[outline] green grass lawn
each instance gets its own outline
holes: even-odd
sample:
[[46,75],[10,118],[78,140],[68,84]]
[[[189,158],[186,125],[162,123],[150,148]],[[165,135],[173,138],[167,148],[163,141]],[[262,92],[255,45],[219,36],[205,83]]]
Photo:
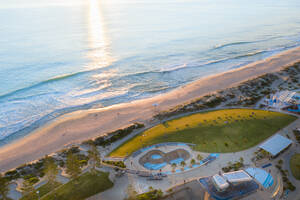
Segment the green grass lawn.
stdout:
[[291,159],[290,162],[290,167],[293,175],[296,179],[300,180],[300,154],[294,154]]
[[[39,197],[41,197],[45,195],[51,191],[52,189],[48,183],[47,183],[43,185],[36,190],[39,191]],[[25,196],[20,199],[21,200],[31,200],[29,197]],[[61,185],[61,183],[57,183],[59,182],[55,183],[54,188],[55,188]]]
[[282,128],[294,121],[296,117],[280,113],[267,111],[247,109],[224,109],[226,110],[221,110],[194,114],[169,121],[151,128],[129,140],[110,153],[110,157],[124,157],[132,153],[145,146],[166,142],[182,142],[195,144],[194,149],[203,152],[235,152],[247,149],[259,143],[269,137]]
[[86,172],[76,179],[69,182],[57,188],[56,192],[55,190],[56,197],[55,199],[54,192],[52,192],[46,195],[42,198],[40,199],[45,200],[52,200],[57,199],[62,200],[82,200],[88,197],[89,197],[113,187],[113,184],[109,179],[108,177],[110,173],[98,172],[95,174],[91,174],[90,172]]

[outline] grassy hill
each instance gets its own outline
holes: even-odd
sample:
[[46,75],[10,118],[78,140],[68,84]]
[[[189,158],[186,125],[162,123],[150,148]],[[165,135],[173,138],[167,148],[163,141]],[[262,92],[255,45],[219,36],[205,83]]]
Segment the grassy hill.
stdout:
[[149,129],[122,144],[109,155],[112,157],[124,157],[146,146],[166,142],[182,142],[195,144],[194,150],[205,152],[235,152],[247,149],[261,142],[292,122],[296,119],[296,117],[281,113],[268,111],[249,109],[225,109],[214,111],[194,114],[165,122]]

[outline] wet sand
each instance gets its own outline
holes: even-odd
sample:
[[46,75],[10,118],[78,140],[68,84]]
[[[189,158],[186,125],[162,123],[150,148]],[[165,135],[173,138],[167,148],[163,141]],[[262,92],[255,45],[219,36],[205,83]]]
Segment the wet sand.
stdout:
[[[30,134],[22,138],[0,148],[0,172],[5,171],[17,167],[22,164],[35,160],[59,150],[69,145],[79,143],[90,138],[97,137],[114,130],[125,127],[134,122],[139,122],[149,124],[153,115],[160,111],[169,109],[173,107],[193,100],[194,99],[215,91],[238,85],[240,83],[264,74],[278,71],[286,66],[294,63],[300,61],[300,48],[294,48],[265,59],[228,72],[203,78],[167,93],[150,98],[111,106],[98,109],[79,111],[65,115],[49,123]],[[152,104],[158,104],[156,107]]]

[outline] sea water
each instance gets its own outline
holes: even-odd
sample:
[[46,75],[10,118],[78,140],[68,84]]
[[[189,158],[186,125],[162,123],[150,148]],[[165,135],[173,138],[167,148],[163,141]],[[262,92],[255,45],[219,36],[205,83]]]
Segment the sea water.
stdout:
[[171,90],[205,76],[237,68],[299,45],[300,41],[300,0],[134,0],[14,0],[0,0],[0,146],[23,136],[47,122],[67,113],[84,109],[97,108],[149,97]]

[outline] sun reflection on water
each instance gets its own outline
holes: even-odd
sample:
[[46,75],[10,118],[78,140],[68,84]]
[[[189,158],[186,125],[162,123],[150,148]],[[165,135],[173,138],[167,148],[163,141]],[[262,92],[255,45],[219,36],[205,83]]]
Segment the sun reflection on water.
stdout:
[[88,38],[89,46],[91,50],[88,54],[88,56],[92,62],[88,64],[90,68],[101,68],[110,65],[113,61],[110,55],[108,50],[109,46],[109,41],[106,35],[105,28],[105,24],[101,11],[99,0],[89,0],[89,6],[88,4],[89,9],[88,16]]

